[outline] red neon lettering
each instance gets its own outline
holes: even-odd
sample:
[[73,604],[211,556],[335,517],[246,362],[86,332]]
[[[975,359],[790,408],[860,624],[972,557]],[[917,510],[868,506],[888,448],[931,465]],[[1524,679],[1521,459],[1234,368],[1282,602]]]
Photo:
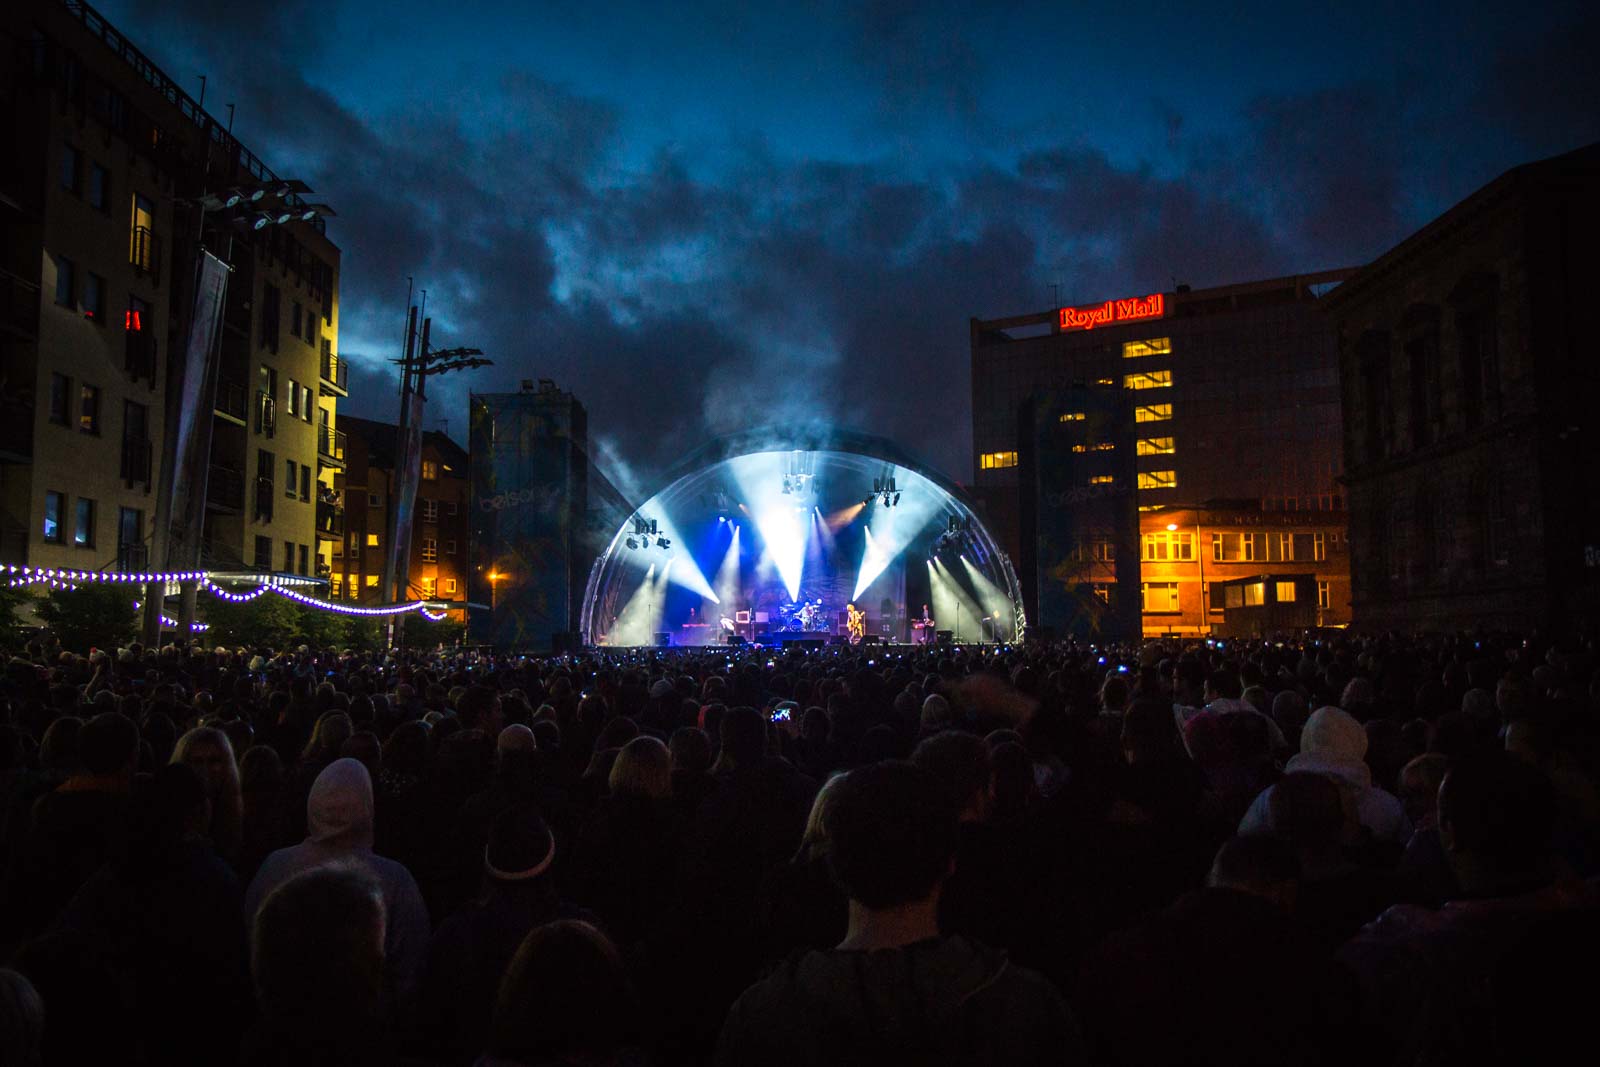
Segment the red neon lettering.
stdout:
[[1165,298],[1162,292],[1143,297],[1110,300],[1100,305],[1084,307],[1064,307],[1060,309],[1060,329],[1065,330],[1081,329],[1088,330],[1098,326],[1127,321],[1134,321],[1163,317],[1165,312]]
[[125,330],[129,332],[138,332],[142,330],[141,317],[141,311],[129,309],[125,313]]

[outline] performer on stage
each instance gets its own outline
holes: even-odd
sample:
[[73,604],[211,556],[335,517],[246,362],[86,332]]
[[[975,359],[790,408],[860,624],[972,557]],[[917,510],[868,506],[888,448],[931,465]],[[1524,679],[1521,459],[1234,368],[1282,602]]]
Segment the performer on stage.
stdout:
[[857,608],[854,603],[848,603],[847,608],[847,628],[849,636],[849,640],[852,645],[861,643],[865,633],[865,613]]
[[917,631],[918,643],[925,644],[935,644],[936,630],[935,621],[931,615],[928,604],[923,604],[920,618],[913,621],[913,629]]

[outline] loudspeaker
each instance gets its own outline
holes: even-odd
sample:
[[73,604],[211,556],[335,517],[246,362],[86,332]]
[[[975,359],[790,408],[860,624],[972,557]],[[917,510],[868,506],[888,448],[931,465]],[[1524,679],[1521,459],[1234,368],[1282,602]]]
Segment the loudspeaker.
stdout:
[[885,643],[882,635],[872,634],[864,634],[861,640],[862,646],[871,645],[880,645]]
[[950,646],[954,644],[954,632],[950,630],[936,630],[936,641],[939,646]]
[[672,635],[670,631],[663,631],[655,633],[655,642],[658,647],[670,647]]

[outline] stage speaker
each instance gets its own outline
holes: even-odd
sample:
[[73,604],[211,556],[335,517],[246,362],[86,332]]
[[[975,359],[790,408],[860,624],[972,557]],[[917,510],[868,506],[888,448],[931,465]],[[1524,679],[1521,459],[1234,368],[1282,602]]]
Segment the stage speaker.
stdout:
[[861,641],[862,646],[871,645],[879,645],[884,644],[884,639],[882,635],[874,634],[863,634]]
[[936,630],[936,641],[939,646],[950,646],[954,644],[954,632],[950,630]]
[[670,631],[663,631],[655,633],[655,644],[659,647],[670,647],[672,635]]
[[747,641],[743,635],[735,633],[725,633],[723,643],[728,646],[735,647],[746,647]]

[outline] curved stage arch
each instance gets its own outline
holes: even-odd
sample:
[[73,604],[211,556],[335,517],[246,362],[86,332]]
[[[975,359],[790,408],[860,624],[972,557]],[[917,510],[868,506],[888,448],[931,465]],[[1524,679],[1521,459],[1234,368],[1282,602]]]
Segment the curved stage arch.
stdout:
[[[928,639],[941,630],[964,642],[1020,640],[1025,624],[1020,589],[1012,567],[957,486],[886,440],[858,433],[759,429],[712,440],[673,469],[664,485],[619,528],[591,568],[582,609],[582,635],[590,644],[620,646],[659,644],[663,634],[673,644],[715,644],[731,633],[761,643],[826,640],[848,634],[848,604],[858,605],[867,637],[891,643]],[[925,607],[934,624],[919,627]]]

